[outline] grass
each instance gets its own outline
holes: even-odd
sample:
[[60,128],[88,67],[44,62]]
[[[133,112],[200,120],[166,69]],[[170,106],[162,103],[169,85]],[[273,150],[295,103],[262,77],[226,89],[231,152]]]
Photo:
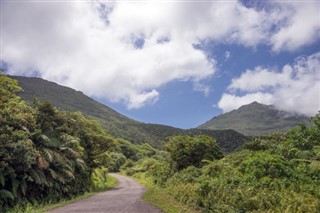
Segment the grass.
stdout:
[[52,209],[58,208],[64,206],[78,201],[84,199],[88,198],[102,191],[108,190],[115,187],[116,186],[118,182],[116,178],[109,175],[108,174],[108,178],[109,180],[107,186],[102,190],[97,191],[93,192],[88,192],[84,194],[67,200],[63,200],[57,203],[40,204],[36,205],[28,204],[26,208],[22,208],[21,206],[17,206],[12,209],[13,210],[8,211],[8,213],[17,213],[24,212],[41,213],[46,212]]
[[143,196],[142,199],[147,202],[148,202],[157,207],[163,211],[167,213],[199,213],[200,211],[195,210],[187,206],[183,205],[176,200],[175,200],[173,196],[169,195],[167,191],[164,189],[153,184],[152,179],[147,177],[143,174],[136,174],[135,173],[134,178],[136,180],[147,188],[147,190]]

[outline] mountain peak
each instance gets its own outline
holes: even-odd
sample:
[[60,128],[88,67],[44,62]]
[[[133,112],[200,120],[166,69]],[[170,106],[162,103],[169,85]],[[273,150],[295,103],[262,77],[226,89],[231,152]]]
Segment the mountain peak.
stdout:
[[291,128],[296,127],[300,123],[307,123],[309,119],[307,116],[292,113],[276,109],[273,105],[266,105],[259,103],[255,101],[249,104],[241,106],[237,109],[227,113],[215,117],[203,124],[197,127],[203,129],[213,129],[217,130],[222,129],[232,129],[246,135],[267,135],[273,132],[284,132]]
[[134,143],[148,143],[156,147],[161,147],[162,143],[168,136],[185,134],[183,135],[195,135],[204,134],[216,138],[217,142],[222,149],[227,152],[233,151],[239,149],[248,138],[245,136],[235,131],[229,130],[211,130],[195,129],[183,130],[169,126],[153,124],[146,124],[129,118],[117,112],[109,107],[97,102],[83,94],[83,93],[67,87],[61,86],[55,83],[38,78],[21,77],[15,76],[13,78],[19,81],[19,85],[25,90],[19,94],[23,100],[30,101],[35,97],[43,101],[47,101],[65,111],[80,111],[85,115],[98,121],[112,136],[122,138]]
[[267,105],[260,103],[256,101],[252,102],[252,103],[240,106],[238,109],[243,108],[247,108],[250,107],[248,108],[253,107],[261,107],[266,108],[271,106],[273,105]]

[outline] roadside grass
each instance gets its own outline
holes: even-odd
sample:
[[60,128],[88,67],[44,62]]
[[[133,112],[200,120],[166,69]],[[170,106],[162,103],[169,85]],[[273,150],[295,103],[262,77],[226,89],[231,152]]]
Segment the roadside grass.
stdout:
[[105,188],[97,191],[92,192],[88,192],[82,195],[69,199],[65,200],[61,200],[60,202],[56,203],[36,204],[34,205],[29,203],[26,207],[23,207],[19,205],[7,212],[9,213],[20,213],[24,212],[29,213],[41,213],[46,212],[52,209],[58,208],[64,206],[78,201],[84,199],[88,198],[102,191],[108,190],[115,187],[118,183],[117,179],[115,177],[108,175],[108,183]]
[[198,211],[182,204],[178,202],[175,198],[168,193],[166,189],[157,186],[153,183],[151,178],[150,177],[146,177],[145,174],[141,173],[137,173],[132,177],[137,181],[142,185],[143,185],[148,189],[145,193],[142,198],[144,201],[148,202],[157,207],[163,211],[167,213],[198,213],[201,211]]

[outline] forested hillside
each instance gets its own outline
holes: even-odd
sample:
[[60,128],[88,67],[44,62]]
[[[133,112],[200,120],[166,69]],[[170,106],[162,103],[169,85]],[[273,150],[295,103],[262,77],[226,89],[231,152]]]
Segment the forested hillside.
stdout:
[[[172,199],[184,206],[205,212],[304,212],[317,213],[320,207],[320,114],[316,115],[309,126],[303,125],[284,134],[276,134],[261,138],[257,137],[244,144],[243,150],[225,155],[214,137],[229,139],[230,135],[243,136],[225,131],[216,131],[214,136],[210,130],[189,130],[188,135],[178,130],[159,125],[142,127],[151,133],[159,131],[163,133],[162,137],[169,135],[162,143],[164,151],[156,149],[148,144],[134,144],[124,139],[112,137],[97,121],[88,119],[79,112],[61,111],[50,103],[35,100],[31,105],[26,104],[15,94],[21,90],[16,81],[1,73],[0,79],[0,209],[4,212],[31,212],[39,206],[57,202],[83,194],[90,191],[104,190],[110,181],[107,172],[121,172],[135,177],[146,183],[153,194],[149,198],[156,206],[158,201],[167,202]],[[160,196],[159,200],[151,198]]]
[[320,113],[314,117],[310,128],[303,125],[284,134],[275,134],[262,138],[255,138],[251,141],[246,143],[243,150],[224,156],[216,145],[215,141],[205,136],[177,136],[169,138],[164,145],[170,157],[164,160],[152,161],[147,159],[136,163],[123,171],[147,183],[151,190],[148,200],[156,204],[160,202],[154,198],[159,194],[167,194],[186,206],[205,212],[299,212],[318,213],[320,208]]
[[108,185],[109,180],[107,175],[108,171],[119,171],[120,167],[129,159],[136,160],[155,155],[158,151],[146,144],[135,146],[123,139],[116,139],[107,133],[97,121],[87,119],[81,113],[61,111],[54,106],[47,102],[34,101],[31,106],[22,101],[16,93],[21,91],[17,81],[3,74],[0,74],[0,208],[1,212],[11,211],[16,212],[25,212],[29,206],[56,202],[88,192],[103,189]]
[[147,124],[133,120],[125,116],[102,104],[97,102],[81,93],[70,88],[61,86],[55,83],[38,78],[22,77],[14,76],[13,78],[18,81],[23,90],[18,93],[24,100],[31,103],[34,98],[49,102],[63,110],[69,111],[71,112],[78,111],[91,118],[98,120],[108,133],[115,137],[123,138],[137,144],[148,143],[157,148],[162,148],[162,141],[169,136],[182,134],[191,135],[204,134],[215,137],[218,143],[224,151],[229,152],[240,149],[242,145],[248,138],[234,131],[228,130],[209,130],[195,129],[185,130],[164,125],[152,124]]

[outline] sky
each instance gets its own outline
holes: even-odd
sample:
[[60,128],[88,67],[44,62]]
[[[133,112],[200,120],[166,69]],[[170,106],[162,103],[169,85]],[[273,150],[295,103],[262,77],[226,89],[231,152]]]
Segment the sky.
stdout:
[[314,116],[320,109],[320,1],[252,1],[165,1],[131,1],[31,0],[1,0],[0,5],[1,30],[0,35],[0,57],[1,67],[9,75],[37,76],[78,90],[129,117],[143,122],[162,124],[183,128],[194,128],[217,115],[228,112],[255,101],[265,104],[272,104],[280,110]]

